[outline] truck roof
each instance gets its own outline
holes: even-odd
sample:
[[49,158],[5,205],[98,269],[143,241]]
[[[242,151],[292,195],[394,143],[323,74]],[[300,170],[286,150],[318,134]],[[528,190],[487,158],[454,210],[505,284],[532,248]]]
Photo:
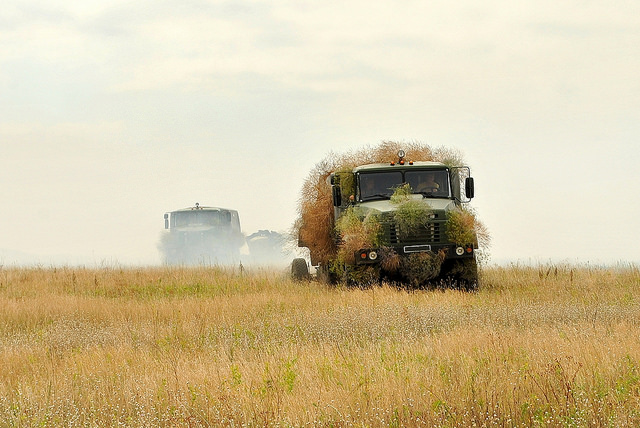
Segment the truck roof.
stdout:
[[177,210],[171,211],[172,212],[177,212],[196,211],[223,211],[236,212],[236,210],[224,208],[216,207],[202,206],[198,206],[196,207],[189,207]]
[[388,163],[384,163],[368,164],[355,167],[353,170],[354,173],[363,171],[376,170],[376,171],[383,170],[402,169],[406,170],[414,168],[430,168],[437,169],[444,168],[447,166],[441,162],[423,161],[416,161],[411,163],[407,162],[403,164],[393,163],[395,164]]

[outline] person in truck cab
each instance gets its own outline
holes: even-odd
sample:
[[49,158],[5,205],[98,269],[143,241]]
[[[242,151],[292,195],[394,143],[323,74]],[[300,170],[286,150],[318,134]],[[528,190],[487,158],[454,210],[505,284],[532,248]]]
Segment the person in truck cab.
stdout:
[[434,193],[439,191],[440,185],[436,182],[435,177],[435,173],[431,172],[427,172],[421,179],[416,187],[415,191],[419,193],[424,193],[422,192],[430,193]]
[[373,196],[376,192],[376,184],[372,176],[363,176],[361,179],[361,198],[367,198]]

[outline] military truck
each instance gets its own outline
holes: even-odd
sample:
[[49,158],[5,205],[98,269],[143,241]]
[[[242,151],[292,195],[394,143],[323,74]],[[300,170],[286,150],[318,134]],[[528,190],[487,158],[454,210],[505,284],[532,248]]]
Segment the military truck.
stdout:
[[241,231],[238,212],[235,210],[217,207],[201,206],[197,202],[195,206],[164,213],[164,226],[166,230],[161,239],[159,249],[162,254],[164,263],[188,265],[229,264],[239,262],[240,258],[240,250],[244,243],[244,237]]
[[[310,263],[304,258],[296,258],[291,265],[292,276],[297,279],[309,278],[309,265],[315,266],[319,277],[328,281],[358,284],[387,280],[417,288],[438,284],[474,290],[478,285],[478,274],[476,252],[478,245],[473,212],[464,207],[474,196],[474,181],[467,166],[451,166],[441,162],[429,161],[411,161],[401,149],[396,158],[384,163],[375,163],[340,169],[329,173],[324,182],[316,184],[314,194],[321,195],[325,187],[330,189],[330,202],[321,203],[323,211],[329,210],[326,221],[317,222],[318,212],[308,215],[308,222],[303,215],[298,224],[298,246],[309,248]],[[322,222],[331,223],[331,242],[323,246],[317,244],[314,232]]]
[[247,236],[246,241],[248,249],[248,262],[253,264],[277,266],[276,265],[286,266],[290,256],[287,248],[288,236],[276,231],[268,230],[260,230]]

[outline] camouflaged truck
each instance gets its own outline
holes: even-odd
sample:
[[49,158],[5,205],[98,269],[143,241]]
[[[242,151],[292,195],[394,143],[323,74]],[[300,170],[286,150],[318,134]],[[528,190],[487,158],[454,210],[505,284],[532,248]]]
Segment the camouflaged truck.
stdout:
[[[401,149],[397,158],[384,163],[362,165],[346,171],[332,172],[326,180],[331,187],[333,207],[332,223],[339,226],[347,215],[355,216],[365,223],[369,219],[376,223],[375,238],[360,248],[349,248],[347,257],[337,254],[328,261],[319,261],[314,252],[310,251],[310,264],[303,258],[296,258],[291,265],[292,276],[296,279],[309,278],[309,265],[316,267],[317,275],[332,282],[339,282],[346,278],[347,282],[358,283],[362,278],[358,273],[367,271],[366,281],[385,279],[418,287],[436,283],[468,290],[478,288],[478,274],[476,258],[477,240],[474,233],[459,233],[459,225],[450,221],[454,213],[464,212],[463,206],[474,197],[474,181],[467,166],[452,167],[438,162],[408,160]],[[348,231],[341,233],[338,226],[333,237],[338,248],[349,241]],[[403,224],[405,218],[413,216],[417,220],[410,224]],[[303,247],[312,247],[299,237],[298,246]],[[398,197],[399,189],[404,189],[404,194]]]

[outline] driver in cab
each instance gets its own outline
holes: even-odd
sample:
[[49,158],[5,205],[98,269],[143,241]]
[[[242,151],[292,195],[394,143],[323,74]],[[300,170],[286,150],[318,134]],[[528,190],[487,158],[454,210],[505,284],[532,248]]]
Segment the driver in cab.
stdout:
[[372,196],[376,194],[376,187],[375,180],[371,177],[364,177],[362,178],[361,179],[361,199],[367,198]]
[[440,185],[436,182],[435,177],[435,173],[430,172],[422,176],[417,186],[415,191],[419,193],[435,193],[439,191]]

